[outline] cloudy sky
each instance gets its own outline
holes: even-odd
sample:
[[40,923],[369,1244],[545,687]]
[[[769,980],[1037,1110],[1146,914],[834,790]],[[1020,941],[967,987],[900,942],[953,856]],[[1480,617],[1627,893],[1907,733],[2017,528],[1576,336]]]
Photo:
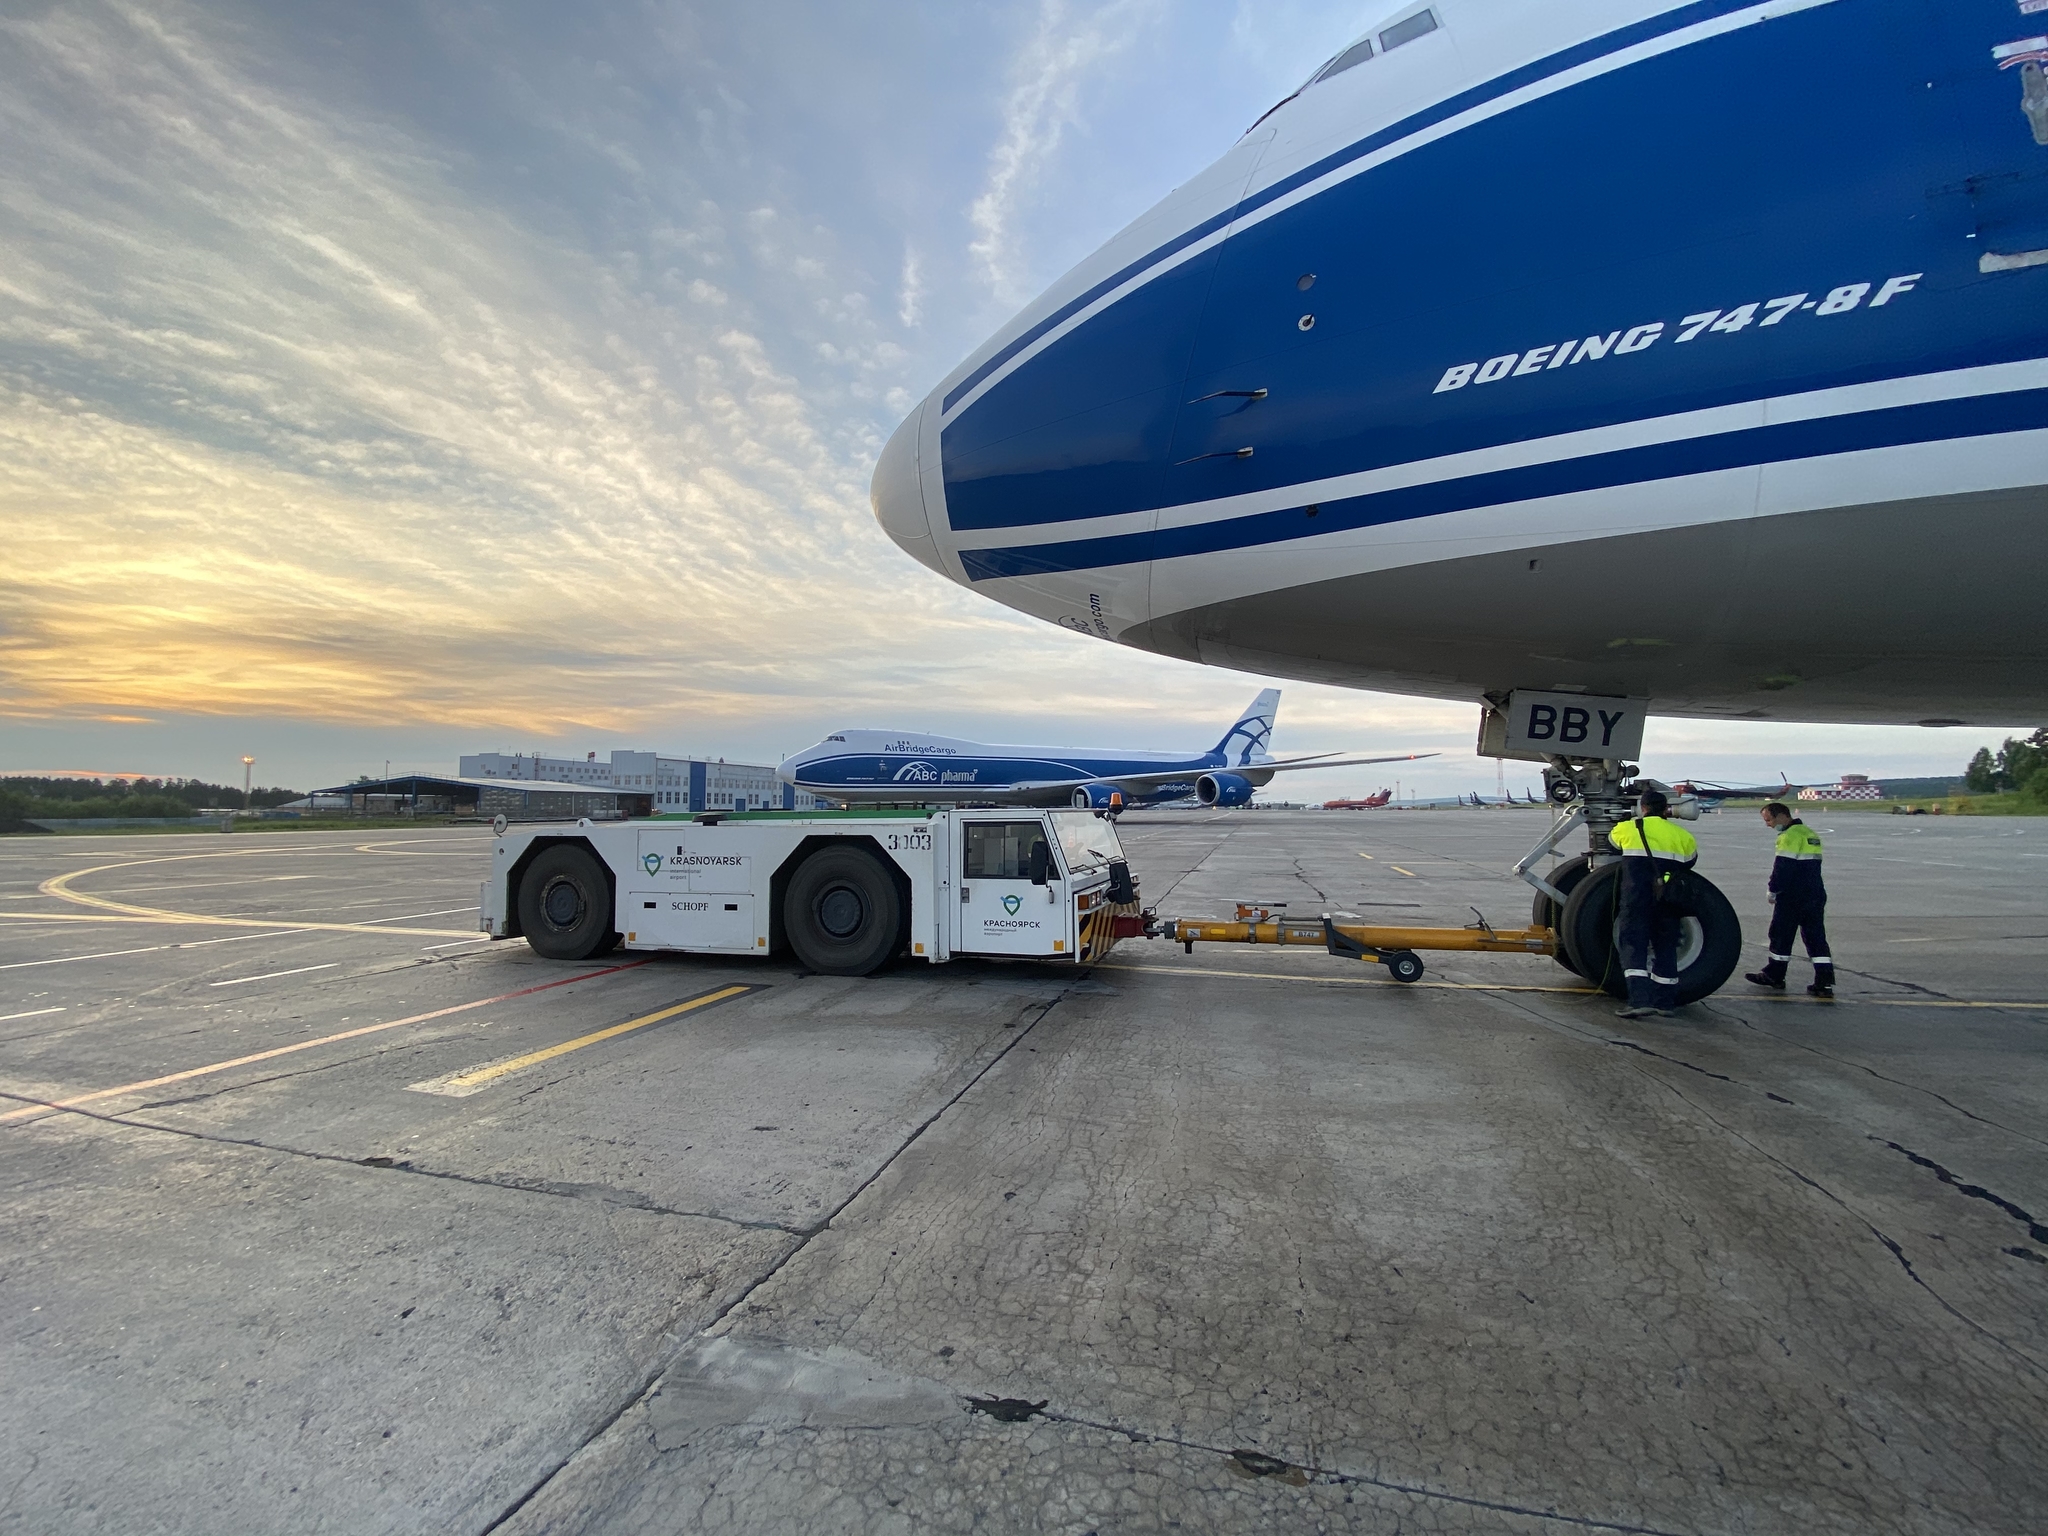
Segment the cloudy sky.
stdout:
[[[896,0],[890,4],[352,0],[348,5],[9,0],[0,25],[0,768],[167,772],[224,779],[253,751],[260,780],[306,786],[396,765],[450,769],[458,751],[655,747],[772,761],[838,725],[902,725],[1011,739],[1207,745],[1261,680],[1153,658],[1037,624],[925,573],[879,534],[865,504],[872,459],[904,410],[1019,303],[1231,143],[1254,118],[1386,7],[1298,0]],[[1949,771],[1995,734],[1669,723],[1654,734],[1653,772]],[[1471,758],[1472,708],[1291,684],[1279,746],[1447,752],[1410,780],[1443,790],[1491,786],[1492,766]],[[1300,776],[1316,796],[1375,787],[1372,770]]]

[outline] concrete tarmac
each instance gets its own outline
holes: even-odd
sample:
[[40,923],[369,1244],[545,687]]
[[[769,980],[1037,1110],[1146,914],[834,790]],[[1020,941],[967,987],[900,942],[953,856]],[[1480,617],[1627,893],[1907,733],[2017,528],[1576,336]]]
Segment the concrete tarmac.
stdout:
[[[1674,1020],[1624,1021],[1547,959],[1437,954],[1417,986],[1314,952],[1128,943],[1091,971],[964,962],[844,981],[769,963],[633,955],[564,966],[473,935],[489,837],[471,831],[0,840],[0,1444],[0,1532],[1341,1531],[2032,1532],[2048,1497],[2048,822],[1821,813],[1841,1000],[1732,988]],[[1226,914],[1233,898],[1416,922],[1526,922],[1528,891],[1504,873],[1544,826],[1543,811],[1133,814],[1122,829],[1148,903],[1175,915]],[[1702,820],[1703,868],[1729,891],[1759,960],[1770,837],[1747,812]]]

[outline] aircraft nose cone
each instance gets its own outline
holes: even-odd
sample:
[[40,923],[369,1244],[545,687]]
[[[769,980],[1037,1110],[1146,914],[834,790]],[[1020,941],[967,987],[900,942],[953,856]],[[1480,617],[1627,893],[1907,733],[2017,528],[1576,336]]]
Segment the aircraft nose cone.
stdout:
[[920,404],[891,436],[880,457],[871,483],[871,506],[880,525],[896,544],[927,567],[946,575],[931,531],[922,489],[919,458],[919,440],[925,404]]

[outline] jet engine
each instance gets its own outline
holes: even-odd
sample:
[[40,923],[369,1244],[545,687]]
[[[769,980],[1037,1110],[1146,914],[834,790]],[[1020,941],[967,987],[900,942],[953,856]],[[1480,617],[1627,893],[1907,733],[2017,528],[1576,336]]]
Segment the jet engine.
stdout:
[[1111,808],[1112,797],[1120,795],[1118,787],[1113,784],[1098,782],[1075,787],[1070,802],[1074,809],[1101,811]]
[[1256,786],[1244,776],[1228,773],[1208,773],[1200,776],[1196,782],[1197,799],[1206,807],[1234,807],[1246,804],[1253,798]]

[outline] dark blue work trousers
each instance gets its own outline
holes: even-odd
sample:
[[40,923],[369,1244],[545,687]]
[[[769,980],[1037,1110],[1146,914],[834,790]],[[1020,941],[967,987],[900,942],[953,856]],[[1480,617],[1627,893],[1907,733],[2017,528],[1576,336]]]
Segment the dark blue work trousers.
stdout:
[[1677,1006],[1677,951],[1682,917],[1656,901],[1656,886],[1650,878],[1629,879],[1624,875],[1619,896],[1618,948],[1631,1006],[1671,1009]]
[[1816,982],[1832,986],[1834,970],[1824,924],[1826,897],[1804,899],[1780,892],[1773,908],[1767,936],[1768,958],[1765,972],[1775,981],[1783,983],[1792,955],[1792,947],[1795,937],[1801,938],[1814,967]]

